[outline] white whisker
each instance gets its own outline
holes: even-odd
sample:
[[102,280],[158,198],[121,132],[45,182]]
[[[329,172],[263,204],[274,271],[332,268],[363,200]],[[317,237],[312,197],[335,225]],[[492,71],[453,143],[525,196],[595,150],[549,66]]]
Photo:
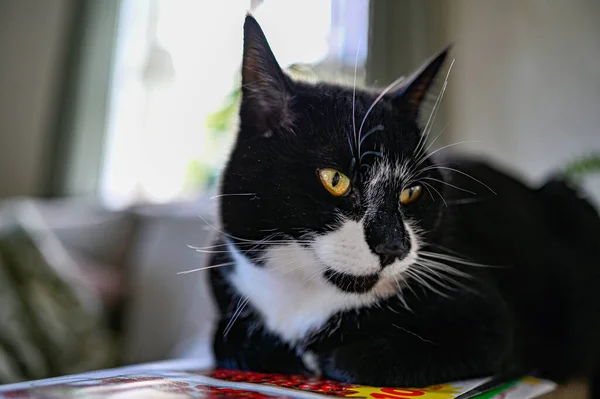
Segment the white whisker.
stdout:
[[230,194],[221,194],[215,195],[209,198],[210,199],[212,200],[224,197],[233,196],[255,196],[258,194],[254,193],[232,193]]
[[[266,245],[266,244],[273,245],[298,244],[309,244],[313,243],[313,240],[293,239],[281,240],[269,239],[265,238],[265,239],[253,241],[251,239],[249,242],[235,243],[235,245],[243,251],[245,246],[249,246]],[[187,245],[188,248],[195,250],[208,250],[216,248],[228,247],[232,243],[222,243],[208,246],[200,247],[195,246],[191,245]]]
[[[355,147],[358,143],[358,147],[359,149],[358,138],[356,128],[355,106],[356,100],[356,91],[357,69],[358,59],[360,47],[360,39],[358,44],[355,58],[354,73],[353,91],[352,102],[352,119]],[[351,145],[352,154],[356,159],[356,153],[355,155],[354,150]],[[358,155],[360,154],[360,150],[358,149]]]
[[[427,282],[424,278],[426,276],[432,278],[425,273],[421,273],[423,271],[415,267],[412,268],[405,271],[406,274],[426,288],[439,295],[448,298],[448,295],[440,291]],[[417,264],[412,265],[417,267]]]
[[226,327],[224,331],[223,336],[226,337],[233,326],[235,322],[239,317],[251,299],[248,297],[244,299],[241,297],[236,310],[232,316]]
[[[467,144],[478,143],[482,143],[482,141],[476,140],[470,140],[466,141],[463,141],[450,144],[437,149],[429,154],[418,162],[415,166],[415,168],[419,166],[428,159],[430,158],[437,153],[448,148],[450,148],[458,145]],[[428,168],[424,168],[424,170],[426,169]]]
[[372,110],[376,105],[388,92],[394,88],[406,78],[404,77],[400,77],[387,86],[376,98],[369,108],[367,110],[363,118],[359,128],[358,134],[358,138],[360,139],[362,130],[365,122],[369,115]]
[[446,201],[439,191],[434,187],[430,184],[424,181],[422,183],[426,186],[428,186],[438,194],[440,198],[444,203],[446,207],[448,207],[448,203],[447,205]]
[[233,262],[227,262],[227,263],[205,266],[200,268],[183,271],[177,273],[177,275],[183,275],[201,271],[215,268],[227,266],[232,265],[235,263]]
[[399,288],[400,288],[398,293],[396,296],[400,301],[404,307],[404,308],[408,310],[409,312],[414,313],[410,307],[409,306],[402,292],[402,285],[400,281],[398,280],[398,276],[394,276],[395,281]]
[[430,189],[427,184],[426,186],[424,183],[424,185],[425,189],[429,192],[428,193],[434,202],[436,201],[436,200],[432,193]]
[[415,152],[418,153],[424,147],[438,112],[439,106],[443,98],[447,85],[449,76],[455,61],[453,59],[449,68],[445,78],[444,83],[437,98],[431,113],[425,126],[422,133]]
[[[423,272],[422,274],[423,278],[427,278],[433,283],[449,291],[455,291],[460,288],[461,289],[468,289],[465,285],[460,283],[446,274],[441,273],[434,268],[433,269],[430,265],[426,265],[422,263],[417,264],[421,268],[416,270]],[[447,293],[444,296],[448,297]]]
[[457,190],[469,193],[473,195],[475,195],[477,194],[473,192],[459,187],[450,183],[446,182],[445,181],[430,177],[421,177],[421,179],[429,180],[437,182],[441,184],[444,184],[450,187],[457,189]]
[[475,262],[449,255],[437,253],[426,251],[421,250],[418,255],[421,255],[433,258],[461,264],[470,266],[481,267],[497,267],[492,265],[483,264]]
[[433,271],[437,271],[446,273],[454,275],[465,278],[471,278],[471,275],[449,265],[436,261],[429,259],[419,258],[419,263],[423,266],[429,268]]
[[384,130],[384,126],[382,125],[377,125],[370,130],[360,139],[358,147],[358,153],[360,156],[360,149],[362,144],[369,136],[378,131],[380,131]]
[[[498,194],[487,185],[469,174],[453,168],[442,166],[435,166],[436,168],[445,170],[449,170],[463,175],[471,179],[480,184],[486,188],[495,195],[497,195]],[[425,170],[429,168],[425,168],[424,170]]]
[[425,342],[430,343],[435,345],[435,343],[434,342],[423,338],[417,334],[406,329],[395,324],[391,324],[395,327],[403,331],[416,337],[422,341]]

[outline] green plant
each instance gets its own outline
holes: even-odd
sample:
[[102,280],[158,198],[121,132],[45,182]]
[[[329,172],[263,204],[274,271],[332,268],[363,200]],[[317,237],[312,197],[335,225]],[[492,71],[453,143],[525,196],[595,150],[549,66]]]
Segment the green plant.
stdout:
[[564,174],[568,179],[573,181],[579,183],[588,175],[591,173],[596,173],[600,172],[600,154],[592,154],[581,158],[568,164],[564,170]]

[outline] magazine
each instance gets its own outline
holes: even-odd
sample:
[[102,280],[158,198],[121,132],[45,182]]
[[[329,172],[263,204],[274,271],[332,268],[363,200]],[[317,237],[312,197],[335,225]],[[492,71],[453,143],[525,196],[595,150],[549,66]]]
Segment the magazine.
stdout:
[[326,398],[403,399],[417,398],[424,399],[465,399],[469,398],[482,399],[524,399],[533,398],[553,390],[555,386],[553,382],[526,377],[498,384],[490,384],[490,379],[479,379],[431,386],[426,388],[407,388],[373,387],[350,384],[298,375],[271,374],[218,369],[212,370],[190,367],[186,362],[165,364],[163,368],[154,364],[96,372],[4,386],[0,386],[0,399],[44,399],[67,398],[93,399],[100,398],[123,399],[145,398],[152,399],[185,399],[189,398],[220,399],[242,398],[255,399],[312,399]]

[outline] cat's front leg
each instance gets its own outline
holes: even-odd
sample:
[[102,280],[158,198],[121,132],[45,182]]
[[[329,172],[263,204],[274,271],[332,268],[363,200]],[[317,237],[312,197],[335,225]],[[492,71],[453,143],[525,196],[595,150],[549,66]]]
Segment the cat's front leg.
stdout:
[[475,341],[465,345],[446,343],[441,344],[431,341],[422,340],[414,336],[375,336],[371,339],[354,342],[340,346],[319,356],[321,371],[324,377],[350,383],[374,386],[405,387],[421,387],[446,382],[489,376],[499,371],[505,354],[501,346],[478,345]]
[[222,368],[261,372],[270,372],[292,374],[310,374],[293,349],[276,337],[260,328],[254,328],[245,320],[238,320],[232,324],[229,319],[223,319],[219,323],[214,336],[213,347],[217,368]]

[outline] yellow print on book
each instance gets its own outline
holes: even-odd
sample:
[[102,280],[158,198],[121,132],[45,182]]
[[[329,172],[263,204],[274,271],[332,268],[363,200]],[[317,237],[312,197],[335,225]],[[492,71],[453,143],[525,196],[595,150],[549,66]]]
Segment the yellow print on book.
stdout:
[[356,393],[346,396],[353,398],[386,399],[411,399],[415,398],[424,399],[453,399],[464,391],[450,384],[442,384],[424,388],[415,389],[411,388],[380,388],[363,386],[361,387],[351,387]]

